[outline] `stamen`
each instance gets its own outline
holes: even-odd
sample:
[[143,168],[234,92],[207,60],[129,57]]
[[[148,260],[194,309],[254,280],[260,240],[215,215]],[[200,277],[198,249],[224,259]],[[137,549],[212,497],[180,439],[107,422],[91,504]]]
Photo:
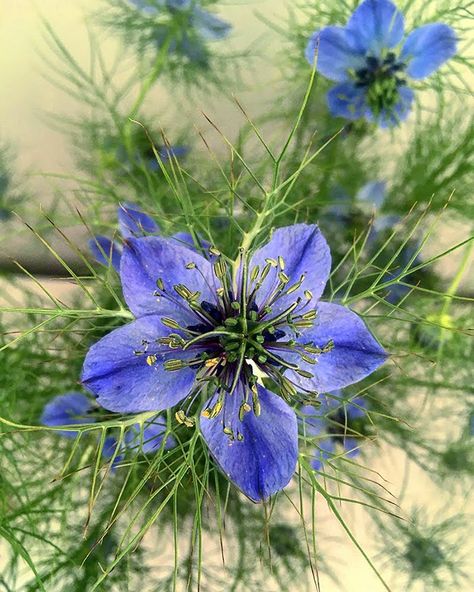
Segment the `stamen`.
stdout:
[[186,426],[187,427],[191,428],[195,426],[195,419],[191,417],[187,417],[182,409],[180,409],[175,413],[175,417],[178,423],[179,423]]
[[239,410],[239,420],[242,422],[244,418],[245,414],[246,414],[252,410],[252,408],[247,402],[243,402],[240,407]]
[[252,393],[252,397],[253,411],[256,417],[260,416],[261,412],[261,407],[258,395],[257,387],[254,384],[251,388]]

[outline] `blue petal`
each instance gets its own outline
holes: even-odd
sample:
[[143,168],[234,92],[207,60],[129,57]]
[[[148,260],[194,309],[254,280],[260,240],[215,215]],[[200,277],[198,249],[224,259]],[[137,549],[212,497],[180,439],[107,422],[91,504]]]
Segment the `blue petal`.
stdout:
[[114,458],[112,465],[112,471],[116,471],[115,470],[117,466],[123,459],[123,454],[119,454],[120,450],[120,446],[118,449],[118,442],[114,436],[107,436],[104,441],[102,449],[102,455],[104,459],[109,460]]
[[[284,273],[290,278],[288,288],[298,282],[304,274],[304,279],[300,287],[290,294],[280,297],[271,307],[273,316],[283,311],[296,301],[299,296],[305,302],[305,291],[311,291],[315,303],[322,294],[329,276],[331,265],[331,258],[329,248],[325,239],[316,225],[296,224],[291,226],[279,228],[275,230],[269,242],[255,252],[250,261],[250,271],[257,265],[262,272],[268,258],[275,260],[280,256],[284,262]],[[264,305],[278,283],[279,267],[272,267],[256,294],[256,303],[259,307]]]
[[201,250],[196,246],[193,238],[191,234],[186,232],[178,232],[171,237],[176,240],[181,244],[189,248],[198,252],[209,249],[212,245],[207,240],[203,239],[199,236],[198,237],[201,246]]
[[403,37],[404,33],[404,19],[402,14],[393,3],[388,0],[366,0],[359,5],[352,15],[346,27],[346,34],[353,48],[359,52],[366,53],[379,57],[383,49],[388,48],[392,48],[399,44]]
[[[201,431],[213,457],[226,475],[245,495],[255,502],[262,501],[284,488],[290,480],[295,470],[298,456],[298,445],[297,422],[295,413],[280,397],[259,386],[258,393],[261,406],[261,414],[257,418],[252,410],[246,414],[241,423],[238,417],[238,413],[242,398],[238,390],[227,396],[226,407],[215,419],[201,418],[200,423]],[[243,437],[242,441],[229,439],[222,429],[230,423],[233,425],[234,433],[239,432]]]
[[386,183],[382,181],[370,181],[361,188],[356,195],[356,200],[360,202],[366,202],[377,209],[379,209],[383,204],[385,200],[386,194]]
[[181,53],[188,58],[190,62],[196,63],[206,67],[208,66],[209,58],[209,53],[203,40],[195,35],[189,36],[186,32],[181,40],[180,47]]
[[322,348],[332,340],[335,346],[328,352],[320,354],[317,358],[317,363],[313,365],[298,360],[299,367],[313,374],[313,378],[304,379],[293,371],[289,372],[295,382],[304,388],[321,392],[330,392],[357,382],[374,372],[387,359],[387,354],[368,330],[359,316],[347,308],[337,304],[319,302],[318,307],[318,316],[314,326],[303,333],[300,339],[301,343],[312,343],[316,346]]
[[[185,301],[178,297],[174,289],[175,284],[183,284],[193,292],[200,292],[200,299],[213,303],[217,302],[213,272],[210,262],[199,254],[179,244],[175,240],[158,237],[129,238],[124,248],[121,265],[121,280],[124,297],[130,309],[135,316],[150,314],[159,314],[165,316],[170,316],[176,320],[182,320],[188,325],[196,323],[196,317]],[[168,298],[156,296],[157,280],[161,280]],[[189,269],[185,266],[194,262],[195,268]]]
[[415,79],[422,79],[428,76],[434,72],[445,62],[456,54],[457,48],[457,40],[456,35],[453,29],[447,25],[439,23],[432,23],[420,27],[414,30],[407,38],[404,44],[401,55],[401,60],[408,63],[407,74]]
[[166,4],[168,8],[178,10],[188,10],[191,6],[193,0],[166,0]]
[[340,439],[345,451],[345,456],[349,458],[353,458],[359,456],[361,451],[360,449],[361,439],[356,438],[351,436],[343,436],[345,437]]
[[[162,323],[160,317],[152,315],[143,317],[117,329],[108,334],[90,348],[85,359],[82,374],[82,381],[97,397],[98,403],[108,410],[126,413],[163,410],[171,407],[186,397],[191,392],[196,371],[188,367],[175,371],[166,371],[163,363],[170,359],[188,359],[194,356],[195,352],[174,350],[156,343],[157,339],[168,336],[170,332]],[[153,355],[157,357],[151,365],[147,357]],[[141,355],[134,352],[145,352]],[[148,347],[143,343],[148,341]]]
[[[177,146],[163,146],[158,149],[158,153],[162,161],[166,162],[171,159],[175,159],[184,158],[189,152],[189,147],[187,146],[175,145]],[[154,160],[155,165],[158,166],[158,163]]]
[[356,87],[351,81],[346,83],[342,83],[330,89],[327,95],[327,101],[329,109],[332,115],[342,117],[351,120],[356,120],[365,116],[367,112],[366,96],[365,89]]
[[[384,214],[386,215],[379,216],[374,220],[373,229],[376,234],[383,232],[388,229],[392,228],[398,224],[401,220],[401,217],[399,215],[391,214]],[[376,236],[372,237],[376,239]]]
[[304,430],[307,436],[315,436],[319,435],[325,431],[327,423],[324,417],[325,412],[324,405],[317,407],[310,405],[303,405],[300,410],[301,415],[300,422],[304,426]]
[[158,13],[158,6],[153,4],[157,4],[156,0],[154,3],[149,0],[129,0],[133,5],[147,15],[152,15]]
[[118,211],[118,219],[120,232],[123,238],[138,237],[159,232],[159,227],[151,217],[144,213],[142,209],[135,204],[129,203],[119,204]]
[[[44,408],[40,421],[44,425],[51,427],[92,423],[95,421],[93,417],[89,417],[88,414],[93,407],[90,399],[84,394],[77,392],[71,392],[53,398]],[[64,437],[75,438],[78,432],[74,431],[58,431]]]
[[120,245],[115,241],[113,241],[109,238],[104,236],[98,235],[88,241],[88,246],[92,255],[97,262],[108,267],[111,264],[118,273],[119,273],[122,250]]
[[364,58],[353,49],[348,43],[345,30],[342,27],[330,26],[314,33],[308,43],[305,54],[307,59],[312,67],[316,58],[317,60],[317,70],[328,79],[340,82],[350,79],[348,70],[362,68],[365,63]]
[[314,452],[314,455],[311,462],[311,465],[315,470],[320,471],[323,469],[323,465],[326,460],[334,455],[335,451],[335,443],[333,439],[328,437],[318,441],[317,448]]
[[[138,423],[131,426],[127,431],[125,435],[125,442],[126,448],[135,452],[139,451],[145,454],[155,453],[160,449],[166,432],[166,422],[161,416],[157,415],[144,423],[143,427]],[[165,446],[167,449],[175,445],[174,439],[168,436]]]
[[223,39],[228,36],[232,28],[230,24],[213,14],[198,7],[195,7],[192,14],[192,23],[196,30],[207,40],[218,40]]
[[365,398],[361,397],[354,397],[346,402],[345,407],[346,412],[349,419],[355,419],[359,418],[366,417],[367,402]]

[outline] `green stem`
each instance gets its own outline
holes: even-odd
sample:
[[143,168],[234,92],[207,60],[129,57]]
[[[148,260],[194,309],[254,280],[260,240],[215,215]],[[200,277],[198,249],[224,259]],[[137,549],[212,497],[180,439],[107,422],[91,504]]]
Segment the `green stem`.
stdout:
[[474,250],[474,238],[467,246],[464,252],[459,268],[448,289],[445,296],[445,301],[443,307],[441,311],[441,315],[447,314],[450,306],[465,273],[471,264],[472,262],[471,258]]

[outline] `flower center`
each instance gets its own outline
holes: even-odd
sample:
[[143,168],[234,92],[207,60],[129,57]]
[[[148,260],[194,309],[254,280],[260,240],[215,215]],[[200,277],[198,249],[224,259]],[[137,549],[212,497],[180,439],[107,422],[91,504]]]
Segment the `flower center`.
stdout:
[[[241,251],[238,265],[234,271],[222,255],[212,248],[214,278],[210,282],[193,262],[189,263],[185,267],[203,275],[203,280],[211,289],[213,301],[203,300],[200,292],[194,292],[183,284],[173,285],[173,294],[169,294],[162,279],[158,279],[155,296],[173,301],[177,307],[186,307],[194,313],[195,321],[184,326],[172,318],[162,318],[162,323],[174,331],[157,341],[160,345],[176,351],[177,355],[163,364],[168,371],[176,371],[189,367],[196,367],[196,385],[190,396],[191,403],[204,391],[213,403],[203,411],[203,415],[212,418],[220,414],[226,400],[238,390],[242,398],[239,414],[240,419],[251,410],[258,416],[260,412],[257,387],[258,375],[263,374],[279,386],[280,395],[288,401],[294,397],[300,402],[314,400],[319,394],[298,386],[284,374],[290,370],[305,378],[312,378],[313,374],[307,370],[308,365],[315,365],[319,356],[330,351],[334,345],[332,340],[320,347],[311,342],[305,343],[300,339],[302,330],[312,327],[318,315],[310,291],[301,291],[305,278],[304,274],[292,282],[285,272],[285,262],[281,257],[265,260],[265,265],[249,269],[248,253]],[[156,361],[156,356],[148,356],[147,361],[152,366]],[[177,415],[185,424],[186,414],[181,411]]]
[[372,56],[367,56],[365,67],[355,71],[355,83],[358,88],[367,88],[367,102],[370,108],[375,115],[379,115],[382,111],[392,111],[399,99],[399,87],[406,84],[406,80],[403,76],[403,72],[406,66],[402,62],[398,62],[396,54],[390,51],[384,59]]

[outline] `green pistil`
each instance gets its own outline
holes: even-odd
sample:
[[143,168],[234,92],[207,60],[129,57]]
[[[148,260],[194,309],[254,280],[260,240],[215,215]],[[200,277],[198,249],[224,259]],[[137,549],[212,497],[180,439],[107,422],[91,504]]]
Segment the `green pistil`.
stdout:
[[399,100],[399,83],[395,77],[388,77],[375,80],[369,87],[367,93],[367,102],[370,108],[375,115],[379,115],[384,111],[392,111]]

